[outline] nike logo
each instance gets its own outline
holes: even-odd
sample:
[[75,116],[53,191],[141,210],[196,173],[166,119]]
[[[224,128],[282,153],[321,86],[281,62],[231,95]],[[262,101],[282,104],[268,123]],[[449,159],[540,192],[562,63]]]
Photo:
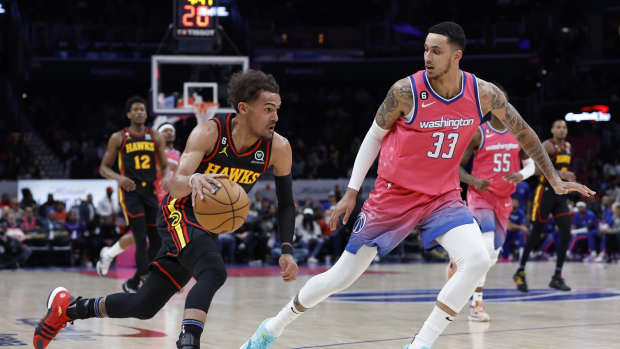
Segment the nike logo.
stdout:
[[427,103],[425,104],[424,102],[421,104],[422,108],[425,108],[437,102],[435,101],[431,101],[433,102]]
[[452,319],[448,316],[446,316],[446,320],[447,320],[451,322],[454,320]]

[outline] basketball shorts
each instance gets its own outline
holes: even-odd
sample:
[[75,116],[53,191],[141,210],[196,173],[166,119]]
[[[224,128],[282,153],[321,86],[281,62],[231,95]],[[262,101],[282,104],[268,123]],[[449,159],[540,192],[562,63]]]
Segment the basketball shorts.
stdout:
[[198,224],[193,216],[193,212],[190,205],[186,204],[191,200],[190,196],[174,199],[166,195],[162,201],[160,207],[160,213],[157,219],[157,228],[162,240],[162,248],[166,249],[166,254],[176,257],[189,245],[191,241],[202,235],[209,235],[218,239],[216,235],[205,230],[202,226]]
[[155,226],[158,208],[158,203],[155,191],[152,185],[148,185],[144,188],[137,187],[134,191],[128,192],[119,187],[119,200],[124,217],[127,225],[131,227],[132,220],[141,217],[145,217],[147,226]]
[[434,196],[412,191],[378,177],[375,183],[375,188],[370,194],[354,224],[352,233],[345,250],[355,254],[362,245],[371,246],[377,246],[379,255],[385,256],[410,234],[416,229],[420,232],[424,247],[428,248],[434,243],[436,238],[456,227],[473,223],[474,219],[472,214],[460,196],[460,191],[456,189],[440,195]]
[[497,249],[503,246],[506,236],[507,227],[510,214],[512,210],[512,200],[509,196],[504,198],[498,197],[490,193],[486,192],[481,193],[475,190],[469,189],[467,195],[467,204],[470,209],[478,221],[482,232],[494,232],[494,247]]
[[557,195],[552,188],[546,185],[540,184],[536,187],[532,208],[531,222],[535,222],[546,223],[549,219],[548,217],[551,212],[555,218],[572,214],[568,207],[568,198],[564,195]]

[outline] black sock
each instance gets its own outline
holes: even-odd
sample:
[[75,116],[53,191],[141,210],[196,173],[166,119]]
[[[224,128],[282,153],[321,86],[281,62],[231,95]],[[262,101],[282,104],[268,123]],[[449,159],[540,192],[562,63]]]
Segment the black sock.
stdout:
[[67,309],[67,315],[72,319],[84,319],[96,317],[103,317],[99,312],[99,303],[102,297],[98,297],[96,298],[88,298],[84,299],[80,298],[76,299]]
[[182,322],[182,332],[189,333],[195,338],[200,338],[201,335],[203,331],[204,325],[203,323],[197,320],[189,319],[184,319]]
[[520,265],[518,268],[517,272],[525,271],[524,270],[525,267]]
[[562,270],[561,268],[556,268],[555,270],[554,277],[559,278],[561,278],[561,274]]

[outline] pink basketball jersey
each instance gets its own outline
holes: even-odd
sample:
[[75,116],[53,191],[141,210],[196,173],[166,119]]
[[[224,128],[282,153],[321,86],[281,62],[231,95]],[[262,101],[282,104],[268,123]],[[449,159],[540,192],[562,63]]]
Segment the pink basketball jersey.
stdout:
[[383,140],[380,154],[378,172],[380,177],[407,189],[429,195],[440,195],[453,190],[461,190],[458,173],[459,164],[465,150],[482,119],[482,114],[479,101],[477,81],[474,75],[463,71],[461,91],[458,95],[450,99],[444,99],[433,91],[424,71],[419,71],[409,77],[413,94],[414,105],[410,114],[398,120]]
[[168,162],[169,163],[174,164],[178,166],[179,163],[180,153],[178,150],[174,149],[170,149],[166,147],[165,151]]
[[[504,175],[515,172],[520,171],[520,145],[516,139],[507,129],[501,132],[496,130],[488,122],[483,124],[479,127],[482,135],[480,147],[474,151],[474,157],[472,171],[472,176],[486,179],[492,179],[492,182],[488,188],[488,192],[498,197],[508,197],[515,191],[516,185],[503,179]],[[470,186],[468,190],[476,189]]]

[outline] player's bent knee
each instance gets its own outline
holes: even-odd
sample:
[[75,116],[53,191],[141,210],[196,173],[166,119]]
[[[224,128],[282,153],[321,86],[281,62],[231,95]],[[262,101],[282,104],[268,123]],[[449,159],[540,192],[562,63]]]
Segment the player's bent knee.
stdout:
[[156,307],[153,302],[146,297],[140,297],[135,300],[133,313],[134,313],[136,318],[143,320],[150,319],[156,315],[160,308]]

